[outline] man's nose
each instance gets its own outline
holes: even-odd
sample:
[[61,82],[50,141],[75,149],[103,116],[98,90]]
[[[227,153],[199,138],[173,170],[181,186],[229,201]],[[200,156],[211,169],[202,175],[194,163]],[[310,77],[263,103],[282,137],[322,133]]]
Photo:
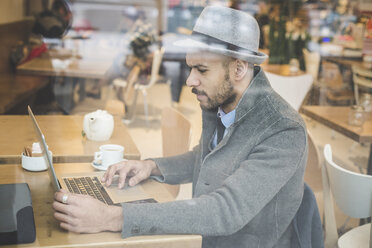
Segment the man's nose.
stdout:
[[195,71],[194,73],[192,69],[186,81],[186,85],[189,87],[196,87],[200,85],[200,82],[198,78],[195,74]]

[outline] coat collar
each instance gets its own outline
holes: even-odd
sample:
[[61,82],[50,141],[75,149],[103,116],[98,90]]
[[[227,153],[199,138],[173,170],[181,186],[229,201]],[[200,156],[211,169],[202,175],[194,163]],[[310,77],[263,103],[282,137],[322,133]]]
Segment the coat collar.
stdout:
[[[238,121],[246,115],[254,106],[256,102],[265,95],[271,88],[270,84],[263,71],[260,66],[254,66],[254,77],[249,85],[243,94],[236,108],[236,114],[234,123]],[[203,110],[203,120],[206,120],[207,125],[210,125],[211,122],[215,122],[216,120],[217,108],[212,110]]]
[[[257,103],[262,98],[267,95],[268,91],[272,90],[270,84],[261,68],[259,66],[255,66],[254,71],[254,77],[249,85],[243,94],[236,108],[236,113],[234,122],[231,127],[232,129],[236,123],[243,119]],[[209,146],[214,134],[216,128],[217,114],[218,108],[211,110],[202,110],[203,126],[203,131],[202,135],[203,143],[203,157],[210,152],[210,148]]]
[[271,88],[270,84],[263,71],[260,66],[255,66],[254,69],[254,75],[255,75],[251,82],[243,94],[236,108],[236,113],[235,122],[237,122],[247,114],[255,105],[259,100],[260,99],[266,95]]

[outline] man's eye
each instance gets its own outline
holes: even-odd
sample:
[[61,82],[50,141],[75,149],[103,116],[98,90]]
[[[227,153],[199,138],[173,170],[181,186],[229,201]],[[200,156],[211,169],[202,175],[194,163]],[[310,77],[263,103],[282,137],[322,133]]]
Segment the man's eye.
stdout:
[[199,73],[203,74],[208,71],[204,69],[198,69]]

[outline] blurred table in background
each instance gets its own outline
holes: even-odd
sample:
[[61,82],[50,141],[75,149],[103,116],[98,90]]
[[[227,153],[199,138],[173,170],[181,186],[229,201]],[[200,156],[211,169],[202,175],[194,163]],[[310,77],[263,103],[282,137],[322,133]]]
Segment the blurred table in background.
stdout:
[[354,58],[335,56],[322,56],[322,60],[323,59],[327,61],[335,63],[341,66],[350,68],[350,69],[354,66],[355,66],[367,69],[372,69],[372,63],[368,63],[363,61],[362,58]]
[[[99,151],[99,146],[105,144],[117,144],[125,146],[124,157],[128,159],[140,159],[140,154],[127,129],[118,116],[114,117],[114,130],[111,138],[107,141],[95,141],[87,140],[82,134],[84,116],[76,115],[38,115],[36,118],[44,135],[49,148],[52,152],[54,162],[92,162],[94,157],[94,152]],[[30,117],[26,115],[0,115],[0,163],[16,163],[20,162],[22,152],[25,146],[31,147],[33,142],[37,142],[37,138]]]
[[71,50],[51,50],[39,57],[34,58],[26,63],[22,64],[17,67],[17,73],[21,74],[46,76],[61,77],[87,78],[92,79],[102,79],[110,67],[113,59],[102,59],[91,57],[91,58],[78,55],[75,56]]
[[75,105],[85,98],[90,89],[94,89],[97,97],[99,97],[99,93],[101,86],[99,82],[107,77],[111,67],[117,57],[121,55],[126,48],[128,41],[125,34],[97,32],[93,32],[87,39],[63,39],[59,45],[53,44],[53,48],[44,53],[40,56],[36,57],[25,63],[18,66],[16,71],[18,75],[30,75],[49,76],[55,98],[61,109],[64,113],[69,114]]
[[304,75],[305,73],[305,72],[299,69],[296,71],[291,71],[291,68],[289,64],[271,64],[265,63],[261,65],[261,68],[265,71],[282,76],[297,76]]
[[357,142],[362,143],[369,143],[371,144],[369,157],[368,162],[368,174],[372,176],[372,113],[365,114],[365,120],[363,126],[353,126],[348,123],[350,107],[328,106],[302,106],[300,112],[334,130],[352,139]]

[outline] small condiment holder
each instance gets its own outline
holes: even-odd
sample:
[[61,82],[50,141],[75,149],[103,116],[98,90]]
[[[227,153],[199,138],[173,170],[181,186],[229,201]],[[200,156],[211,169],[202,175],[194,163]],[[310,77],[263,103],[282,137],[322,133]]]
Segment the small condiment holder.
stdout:
[[[24,148],[24,152],[22,152],[22,158],[21,160],[22,166],[25,170],[37,172],[35,171],[45,171],[48,167],[46,159],[42,155],[39,143],[33,143],[32,148],[26,147]],[[52,159],[52,152],[48,150],[50,159]]]
[[[43,171],[47,170],[47,163],[45,160],[44,156],[26,156],[24,152],[22,154],[22,166],[25,170],[37,172],[35,171]],[[52,160],[52,153],[53,152],[49,151],[49,155]]]

